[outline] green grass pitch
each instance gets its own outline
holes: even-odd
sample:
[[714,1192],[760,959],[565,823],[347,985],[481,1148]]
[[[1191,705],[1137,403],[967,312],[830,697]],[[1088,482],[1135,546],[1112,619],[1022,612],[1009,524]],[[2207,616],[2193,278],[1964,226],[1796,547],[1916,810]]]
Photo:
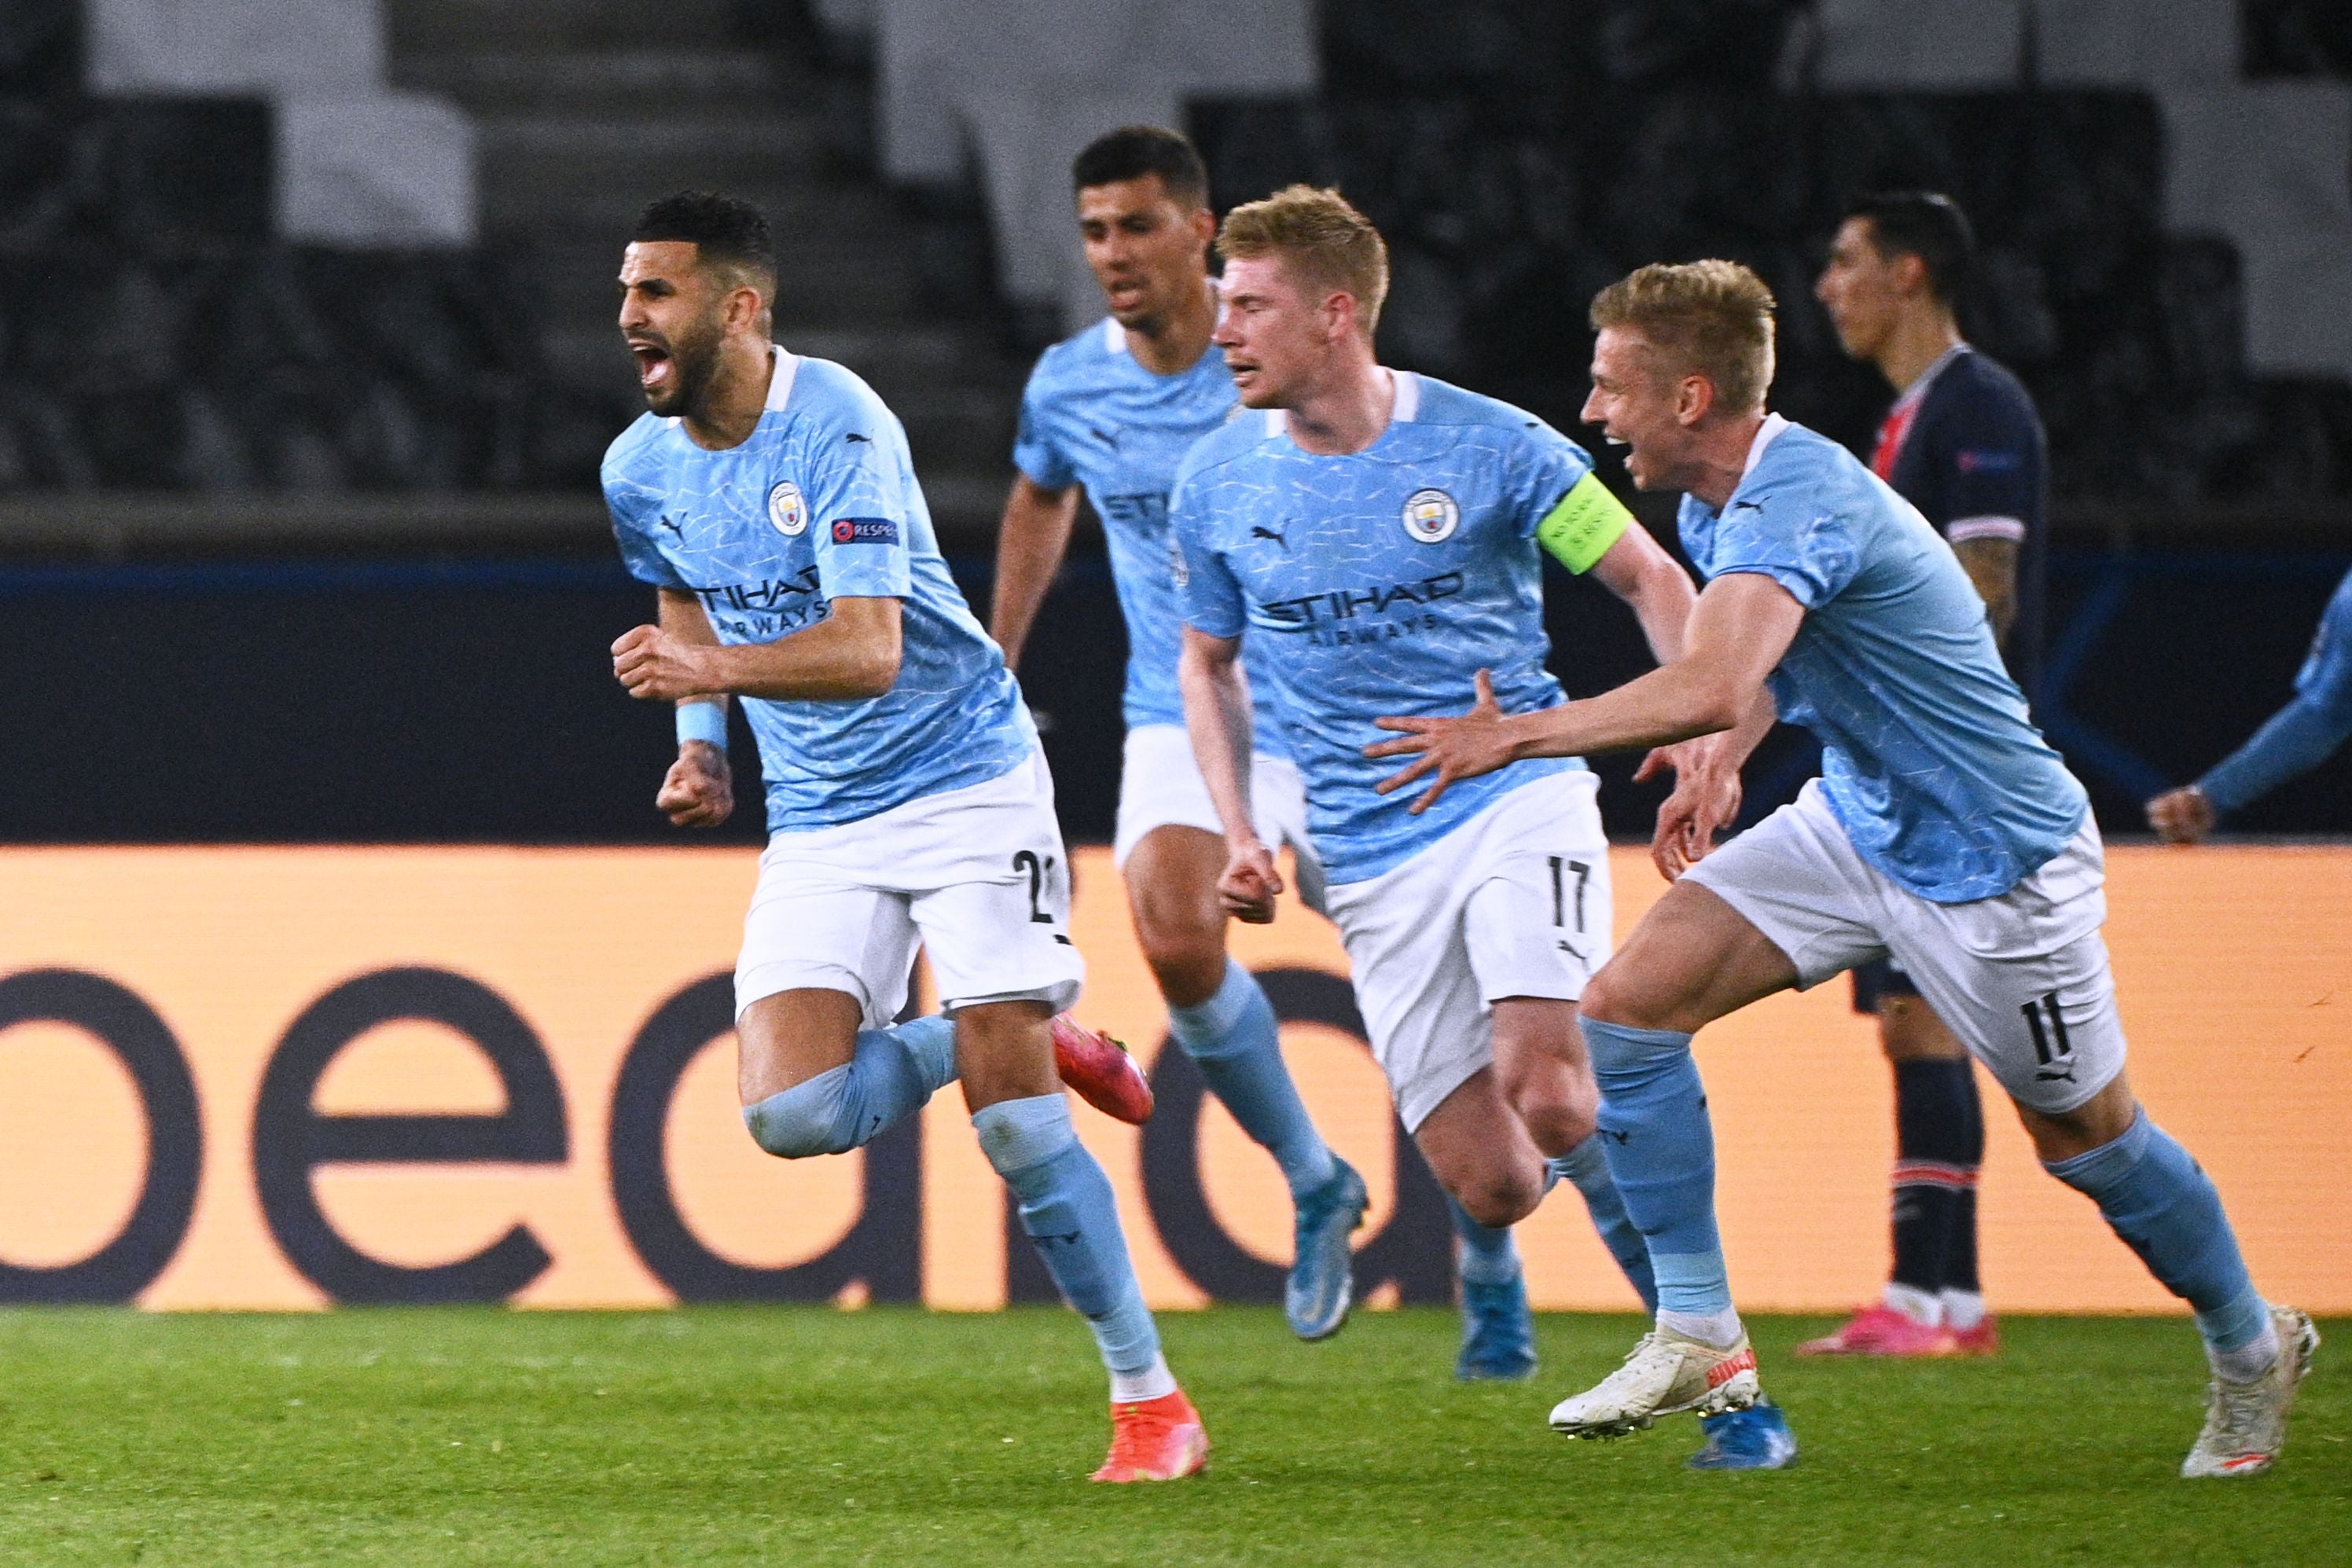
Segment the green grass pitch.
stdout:
[[1082,1324],[1060,1311],[961,1317],[903,1310],[735,1309],[568,1315],[454,1308],[220,1317],[31,1310],[0,1313],[0,1562],[14,1563],[908,1563],[1463,1564],[1544,1563],[2344,1563],[2352,1549],[2352,1323],[2332,1323],[2279,1470],[2256,1481],[2183,1483],[2174,1474],[2201,1414],[2202,1362],[2185,1322],[2012,1318],[1998,1361],[1917,1364],[1800,1363],[1787,1353],[1820,1319],[1755,1322],[1768,1387],[1789,1407],[1805,1452],[1799,1469],[1774,1475],[1694,1475],[1681,1467],[1700,1435],[1688,1416],[1618,1444],[1568,1443],[1544,1428],[1549,1404],[1611,1368],[1639,1329],[1632,1318],[1559,1316],[1540,1321],[1544,1370],[1531,1385],[1462,1387],[1450,1379],[1455,1321],[1444,1310],[1361,1314],[1332,1343],[1299,1345],[1267,1309],[1163,1315],[1169,1354],[1207,1416],[1215,1448],[1209,1475],[1180,1485],[1111,1489],[1085,1483],[1107,1440],[1101,1382]]

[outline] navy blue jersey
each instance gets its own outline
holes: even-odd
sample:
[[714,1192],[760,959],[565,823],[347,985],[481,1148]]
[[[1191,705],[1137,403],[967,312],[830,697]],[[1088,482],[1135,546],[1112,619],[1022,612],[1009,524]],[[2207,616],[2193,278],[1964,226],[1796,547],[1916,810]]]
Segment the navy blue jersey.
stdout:
[[1883,423],[1872,467],[1952,543],[1984,538],[2011,538],[2020,545],[2015,619],[2002,649],[2008,672],[2030,696],[2036,688],[2042,653],[2046,591],[2047,473],[2045,435],[2031,396],[2012,373],[1964,343],[1952,349],[1898,400]]

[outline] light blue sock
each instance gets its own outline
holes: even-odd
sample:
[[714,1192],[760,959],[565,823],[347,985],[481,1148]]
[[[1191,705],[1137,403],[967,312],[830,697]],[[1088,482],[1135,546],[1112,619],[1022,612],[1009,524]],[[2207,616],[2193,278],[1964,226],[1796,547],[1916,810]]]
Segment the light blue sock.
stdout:
[[1659,1311],[1693,1318],[1719,1316],[1732,1308],[1713,1203],[1715,1154],[1706,1099],[1685,1033],[1620,1026],[1586,1017],[1579,1021],[1601,1094],[1599,1131],[1608,1171],[1626,1211],[1646,1243]]
[[2106,1145],[2045,1167],[2053,1176],[2092,1197],[2115,1233],[2136,1251],[2161,1284],[2191,1305],[2209,1350],[2221,1356],[2245,1349],[2270,1333],[2269,1306],[2254,1289],[2214,1185],[2183,1146],[2149,1120],[2143,1109],[2125,1133]]
[[1547,1174],[1552,1182],[1565,1180],[1576,1187],[1584,1200],[1597,1233],[1648,1311],[1654,1314],[1660,1302],[1646,1242],[1633,1221],[1610,1174],[1601,1134],[1596,1133],[1565,1154],[1547,1161]]
[[935,1015],[879,1030],[862,1030],[856,1035],[851,1061],[743,1109],[743,1120],[755,1141],[769,1153],[786,1158],[840,1153],[863,1145],[922,1105],[956,1075],[952,1021]]
[[1459,1277],[1465,1284],[1504,1284],[1521,1275],[1522,1263],[1511,1228],[1488,1228],[1479,1223],[1449,1194],[1445,1199],[1461,1248],[1458,1259]]
[[1229,956],[1224,978],[1216,993],[1199,1006],[1170,1009],[1171,1036],[1200,1070],[1208,1085],[1246,1134],[1273,1155],[1295,1199],[1326,1185],[1337,1172],[1331,1153],[1314,1125],[1297,1092],[1281,1052],[1278,1020],[1260,985],[1248,969]]
[[1150,1398],[1174,1388],[1118,1393],[1118,1380],[1141,1378],[1163,1367],[1154,1322],[1141,1298],[1107,1176],[1074,1134],[1066,1096],[1058,1093],[997,1103],[975,1113],[971,1119],[983,1151],[1017,1199],[1020,1221],[1066,1299],[1089,1323],[1115,1385],[1114,1397]]

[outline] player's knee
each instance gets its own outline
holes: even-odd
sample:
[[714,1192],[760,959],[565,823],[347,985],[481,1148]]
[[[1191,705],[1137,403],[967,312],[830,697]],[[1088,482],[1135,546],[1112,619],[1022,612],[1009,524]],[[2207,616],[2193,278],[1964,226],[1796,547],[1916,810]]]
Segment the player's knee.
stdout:
[[847,1069],[835,1069],[742,1108],[743,1122],[755,1143],[766,1153],[786,1159],[843,1153],[855,1146],[854,1119],[844,1113]]
[[1578,1005],[1580,1018],[1633,1028],[1659,1027],[1644,1016],[1637,988],[1625,984],[1612,961],[1587,980]]
[[1465,1190],[1455,1193],[1456,1200],[1476,1223],[1493,1228],[1507,1228],[1533,1212],[1541,1193],[1535,1183],[1504,1178],[1468,1184]]
[[1139,908],[1137,925],[1139,946],[1163,996],[1172,1006],[1198,1006],[1215,994],[1224,979],[1226,962],[1222,918],[1210,922],[1173,915],[1151,919]]

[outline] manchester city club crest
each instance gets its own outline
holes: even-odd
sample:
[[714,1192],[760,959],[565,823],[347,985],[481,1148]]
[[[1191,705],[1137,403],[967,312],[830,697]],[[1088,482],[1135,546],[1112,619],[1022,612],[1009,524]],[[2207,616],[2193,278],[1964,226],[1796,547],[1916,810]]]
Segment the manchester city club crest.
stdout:
[[779,532],[788,537],[801,535],[808,525],[808,513],[800,488],[789,480],[775,485],[769,493],[767,506],[772,522]]
[[1406,500],[1402,512],[1402,522],[1406,530],[1414,539],[1424,544],[1435,544],[1452,537],[1461,521],[1458,505],[1450,495],[1441,489],[1424,488],[1414,493]]

